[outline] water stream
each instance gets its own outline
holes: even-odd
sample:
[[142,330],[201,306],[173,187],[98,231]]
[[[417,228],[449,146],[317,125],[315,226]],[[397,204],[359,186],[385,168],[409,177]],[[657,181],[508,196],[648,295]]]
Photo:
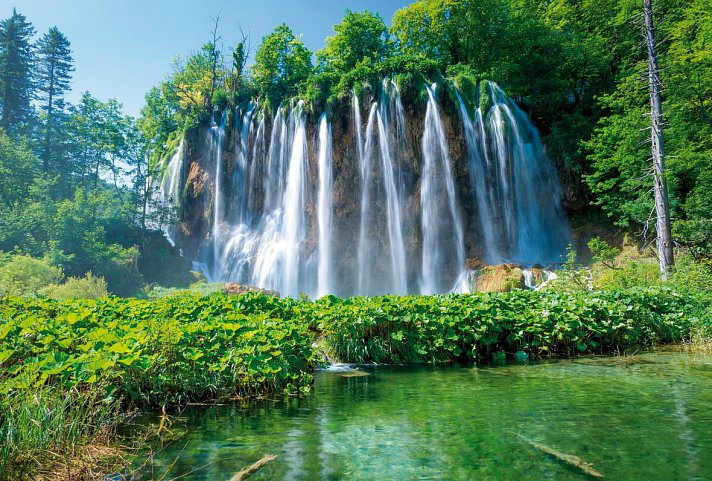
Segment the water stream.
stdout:
[[168,479],[191,472],[190,480],[228,481],[235,472],[269,453],[279,458],[252,476],[253,480],[432,480],[467,481],[476,479],[519,480],[579,480],[592,479],[532,445],[528,440],[565,454],[578,456],[610,480],[682,481],[712,479],[712,357],[673,353],[650,353],[624,357],[584,358],[519,365],[416,367],[359,367],[363,375],[357,376],[346,367],[317,373],[313,392],[302,398],[279,398],[247,404],[189,408],[171,428],[186,433],[179,441],[156,454],[152,468],[158,474],[173,463]]

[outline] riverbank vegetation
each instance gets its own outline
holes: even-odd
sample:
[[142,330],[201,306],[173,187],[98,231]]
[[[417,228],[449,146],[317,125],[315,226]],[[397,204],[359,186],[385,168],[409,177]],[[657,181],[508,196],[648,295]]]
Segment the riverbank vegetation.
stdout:
[[[28,298],[4,297],[0,312],[0,437],[5,441],[0,456],[0,477],[53,466],[52,452],[87,454],[87,446],[110,437],[122,414],[134,408],[173,407],[188,403],[252,397],[272,393],[299,394],[309,390],[315,366],[326,361],[400,363],[525,360],[531,357],[619,353],[653,344],[687,342],[712,335],[708,301],[700,292],[679,287],[674,277],[667,285],[610,290],[515,290],[504,293],[479,293],[464,295],[359,297],[343,299],[328,296],[318,300],[280,298],[254,292],[239,296],[181,293],[154,300],[111,298],[61,301],[40,297]],[[109,443],[100,459],[109,466],[115,453]]]

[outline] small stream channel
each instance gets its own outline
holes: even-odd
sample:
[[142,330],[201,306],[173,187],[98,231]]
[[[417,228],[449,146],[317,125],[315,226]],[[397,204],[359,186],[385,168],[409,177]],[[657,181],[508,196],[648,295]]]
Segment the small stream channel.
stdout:
[[161,474],[173,463],[166,480],[188,475],[178,479],[228,481],[234,473],[269,453],[279,457],[248,479],[253,480],[576,480],[593,478],[538,448],[534,444],[579,457],[610,480],[712,480],[712,356],[662,352],[625,357],[597,357],[514,365],[484,366],[357,367],[357,371],[332,370],[318,371],[312,393],[300,399],[288,398],[212,407],[192,407],[183,412],[171,428],[186,433],[176,442],[157,454],[150,470]]

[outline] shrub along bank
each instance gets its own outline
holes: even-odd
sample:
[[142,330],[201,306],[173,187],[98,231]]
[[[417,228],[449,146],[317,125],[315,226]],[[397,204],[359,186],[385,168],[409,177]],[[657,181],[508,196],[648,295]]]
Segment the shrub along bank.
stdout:
[[479,293],[466,295],[357,297],[342,299],[328,296],[318,300],[283,299],[252,292],[242,296],[215,295],[204,297],[181,295],[154,300],[114,299],[57,301],[44,298],[4,298],[0,310],[0,371],[5,376],[1,394],[48,384],[69,388],[106,382],[109,395],[135,405],[162,405],[229,396],[249,396],[278,391],[295,392],[308,389],[317,360],[315,340],[320,340],[322,350],[341,361],[391,363],[483,360],[493,353],[523,351],[533,356],[568,356],[584,353],[610,353],[632,346],[683,341],[694,327],[710,321],[701,318],[704,306],[694,297],[663,288],[561,293],[517,290],[505,293]]

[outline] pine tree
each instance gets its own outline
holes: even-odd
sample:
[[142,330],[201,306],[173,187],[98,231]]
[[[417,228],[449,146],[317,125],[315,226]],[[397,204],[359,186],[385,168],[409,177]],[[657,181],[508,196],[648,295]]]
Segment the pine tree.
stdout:
[[33,88],[31,74],[33,57],[30,39],[34,34],[35,30],[31,23],[27,21],[25,16],[18,14],[14,8],[11,18],[0,21],[0,101],[1,109],[0,126],[10,133],[15,133],[21,131],[32,114],[30,102]]
[[44,170],[48,172],[53,154],[53,135],[57,130],[59,120],[64,109],[64,100],[63,95],[70,89],[71,74],[74,70],[69,41],[56,27],[51,27],[37,43],[35,52],[36,60],[36,80],[37,98],[43,102],[42,109],[46,113],[43,145],[43,152],[42,157]]

